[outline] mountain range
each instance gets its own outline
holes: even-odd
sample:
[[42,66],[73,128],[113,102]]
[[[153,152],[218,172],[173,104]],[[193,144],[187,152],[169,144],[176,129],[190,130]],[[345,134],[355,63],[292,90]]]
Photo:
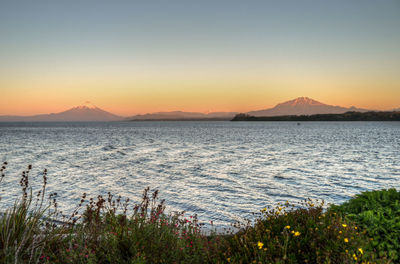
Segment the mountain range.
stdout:
[[[175,111],[169,112],[161,112],[149,113],[141,115],[136,115],[128,117],[124,117],[116,115],[101,109],[93,105],[89,102],[85,102],[84,104],[62,112],[56,113],[27,116],[0,116],[0,122],[50,122],[58,121],[62,122],[69,121],[113,121],[158,120],[231,120],[238,112],[215,112],[207,113]],[[262,116],[304,115],[325,114],[341,114],[349,111],[360,112],[366,112],[371,110],[353,107],[348,108],[339,106],[328,105],[317,101],[307,97],[300,97],[295,99],[278,104],[274,107],[260,110],[247,112],[246,114],[257,117]]]
[[162,112],[150,113],[141,115],[137,115],[126,118],[128,120],[136,121],[143,120],[199,120],[231,120],[238,112],[213,112],[205,114],[206,113],[194,112],[173,111],[171,112]]
[[365,112],[372,111],[367,109],[357,108],[353,106],[349,108],[338,106],[334,106],[325,104],[312,99],[307,97],[298,97],[298,98],[278,104],[272,108],[255,111],[248,112],[247,114],[253,116],[272,116],[295,115],[303,115],[326,114],[339,114],[344,113],[350,111],[361,112]]
[[0,116],[0,121],[7,122],[68,122],[77,121],[75,122],[86,121],[119,121],[123,120],[123,117],[110,113],[99,108],[93,105],[89,102],[85,102],[84,104],[70,109],[62,112],[56,113],[27,116]]

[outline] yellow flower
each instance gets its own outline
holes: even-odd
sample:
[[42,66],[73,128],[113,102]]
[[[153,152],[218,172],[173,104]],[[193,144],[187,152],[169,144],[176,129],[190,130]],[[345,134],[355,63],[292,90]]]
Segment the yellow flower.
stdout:
[[230,262],[230,258],[227,258],[227,261]]
[[339,231],[339,234],[342,234],[342,231]]
[[356,260],[357,260],[357,258],[356,254],[353,254],[353,259]]
[[284,228],[289,229],[290,229],[290,225],[288,225]]
[[294,236],[297,236],[295,237],[300,236],[301,233],[297,231],[294,233]]
[[348,250],[346,248],[345,252],[348,253]]
[[263,249],[262,248],[264,244],[263,243],[259,241],[258,244],[259,249]]
[[348,226],[346,224],[342,224],[342,225],[344,228]]
[[347,243],[349,242],[348,238],[344,238],[344,242]]
[[267,248],[262,249],[265,251],[267,251]]
[[358,248],[358,250],[362,255],[363,253],[363,249],[362,248]]
[[356,226],[353,228],[356,230],[359,228]]
[[292,229],[291,233],[294,234],[295,233]]

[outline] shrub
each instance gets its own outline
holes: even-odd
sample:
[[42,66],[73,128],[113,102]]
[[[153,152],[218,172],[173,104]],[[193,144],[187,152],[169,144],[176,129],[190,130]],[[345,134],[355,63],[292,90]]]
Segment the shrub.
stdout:
[[369,254],[368,242],[364,233],[358,231],[357,227],[350,221],[345,220],[339,215],[334,212],[325,214],[322,207],[323,203],[316,205],[310,200],[306,200],[301,204],[300,208],[288,203],[270,209],[266,208],[262,210],[262,215],[256,220],[255,224],[245,228],[240,232],[227,239],[226,248],[226,252],[227,260],[236,263],[351,263],[374,259],[374,255]]
[[400,263],[400,193],[394,189],[364,192],[358,195],[341,205],[337,206],[333,205],[330,210],[338,212],[354,222],[367,232],[371,240],[372,247],[377,250],[379,256],[388,258],[395,261],[396,263]]

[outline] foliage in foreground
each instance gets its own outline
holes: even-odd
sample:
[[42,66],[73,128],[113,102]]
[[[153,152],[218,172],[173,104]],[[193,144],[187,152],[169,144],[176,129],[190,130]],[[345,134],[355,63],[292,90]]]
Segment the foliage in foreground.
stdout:
[[[389,258],[394,258],[389,254],[377,255],[367,233],[368,225],[357,225],[350,219],[332,210],[324,211],[323,204],[307,200],[297,206],[287,203],[271,208],[266,208],[256,215],[254,222],[235,225],[236,232],[206,235],[202,232],[196,216],[185,216],[184,213],[166,214],[164,202],[159,200],[157,191],[151,194],[148,188],[144,191],[141,203],[132,206],[128,199],[124,200],[109,193],[106,197],[87,198],[85,193],[71,216],[63,216],[57,207],[56,194],[46,195],[47,171],[43,172],[43,185],[41,190],[33,194],[29,186],[30,165],[27,171],[23,172],[21,181],[22,199],[0,217],[0,263],[229,263],[365,263],[369,262],[387,263]],[[4,177],[5,164],[0,171],[2,176],[0,180]]]
[[378,252],[380,256],[385,256],[397,262],[400,262],[400,193],[393,189],[379,191],[363,192],[352,199],[339,206],[332,206],[331,210],[339,212],[356,223],[365,230],[372,239],[371,244]]
[[366,235],[353,223],[344,219],[339,215],[333,212],[324,212],[322,208],[323,203],[317,204],[310,200],[305,200],[300,208],[294,206],[287,203],[282,205],[278,204],[275,208],[266,208],[262,210],[262,216],[256,220],[255,224],[236,234],[228,241],[228,255],[230,255],[230,261],[237,263],[281,263],[360,263],[375,260],[375,255],[369,244]]

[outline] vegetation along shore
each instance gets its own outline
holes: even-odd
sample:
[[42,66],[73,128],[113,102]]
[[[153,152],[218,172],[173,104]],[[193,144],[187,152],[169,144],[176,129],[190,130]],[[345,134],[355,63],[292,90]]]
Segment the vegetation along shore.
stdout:
[[[324,201],[306,199],[301,204],[292,204],[288,202],[271,207],[261,208],[260,212],[254,214],[254,218],[245,223],[234,223],[231,228],[223,233],[212,232],[205,235],[196,216],[188,216],[183,213],[166,214],[164,201],[160,199],[157,191],[151,193],[149,187],[145,189],[140,203],[134,205],[128,200],[111,194],[90,198],[84,193],[74,211],[66,217],[58,207],[56,194],[46,192],[47,170],[43,170],[43,183],[41,189],[33,191],[29,183],[30,165],[26,170],[22,172],[20,184],[22,190],[20,199],[10,208],[2,208],[3,213],[0,217],[0,263],[400,263],[400,192],[394,189],[365,192],[358,195],[343,204],[324,207]],[[0,182],[5,178],[8,163],[4,162],[0,171],[1,175]]]
[[325,114],[303,115],[296,115],[274,116],[253,116],[246,114],[239,114],[234,117],[231,121],[400,121],[400,111],[377,112],[373,111],[369,112],[358,112],[351,111],[341,114]]

